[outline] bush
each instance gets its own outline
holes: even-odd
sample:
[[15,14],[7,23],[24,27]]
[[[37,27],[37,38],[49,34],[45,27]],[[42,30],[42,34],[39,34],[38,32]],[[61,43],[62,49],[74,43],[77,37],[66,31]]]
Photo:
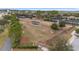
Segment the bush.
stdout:
[[75,33],[79,33],[79,29],[74,30],[77,32]]
[[16,48],[18,46],[16,44],[12,44],[12,48]]
[[49,19],[47,18],[45,18],[44,21],[49,21]]
[[39,47],[37,46],[29,45],[31,46],[24,45],[20,45],[16,48],[25,49],[26,48],[37,49]]
[[19,44],[17,43],[19,42],[14,42],[13,40],[12,44],[12,48],[17,48]]
[[62,21],[60,22],[59,23],[60,28],[61,27],[65,27],[65,23],[66,22]]
[[57,30],[59,29],[57,24],[52,24],[51,27],[52,29]]
[[0,29],[0,33],[4,32],[4,30],[2,29]]

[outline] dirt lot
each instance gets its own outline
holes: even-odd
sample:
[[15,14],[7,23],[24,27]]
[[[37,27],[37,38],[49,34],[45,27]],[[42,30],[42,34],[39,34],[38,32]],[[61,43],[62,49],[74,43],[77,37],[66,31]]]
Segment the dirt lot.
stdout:
[[[57,31],[56,32],[51,29],[50,27],[52,23],[53,22],[49,22],[40,20],[35,20],[27,18],[23,19],[20,19],[20,22],[23,26],[22,25],[23,29],[23,36],[24,36],[29,39],[22,39],[24,40],[20,42],[23,44],[23,41],[25,45],[28,40],[29,43],[33,43],[35,46],[37,43],[41,43],[44,44],[46,42],[51,41],[51,38],[54,38],[60,35],[64,35],[66,38],[67,39],[68,39],[72,36],[70,35],[71,33],[74,29],[74,27],[70,25],[65,25],[67,26]],[[36,25],[32,23],[33,21],[38,22],[40,23]]]
[[[23,24],[23,31],[24,29],[23,33],[25,33],[23,35],[27,37],[28,37],[31,42],[36,43],[38,41],[46,40],[50,38],[53,34],[52,30],[50,29],[50,25],[53,23],[49,22],[51,23],[48,22],[36,20],[26,19],[20,19],[21,24]],[[39,24],[37,25],[32,24],[32,20],[33,21],[39,22]]]

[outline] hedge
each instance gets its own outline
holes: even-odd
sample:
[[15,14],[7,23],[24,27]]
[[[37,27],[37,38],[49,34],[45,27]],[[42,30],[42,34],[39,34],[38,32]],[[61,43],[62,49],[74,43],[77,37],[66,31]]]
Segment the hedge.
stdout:
[[15,48],[26,49],[26,48],[37,49],[39,47],[37,46],[29,45],[31,46],[27,45],[20,45],[16,47],[12,47]]

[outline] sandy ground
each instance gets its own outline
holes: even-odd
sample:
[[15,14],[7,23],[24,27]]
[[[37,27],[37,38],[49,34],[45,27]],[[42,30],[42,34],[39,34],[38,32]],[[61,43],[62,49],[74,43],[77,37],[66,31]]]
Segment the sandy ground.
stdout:
[[[56,37],[60,35],[63,35],[64,33],[65,37],[68,37],[69,38],[67,35],[69,34],[70,35],[71,32],[73,31],[71,30],[72,29],[72,26],[71,25],[66,25],[67,26],[61,29],[58,31],[57,32],[52,31],[52,29],[50,27],[51,26],[52,22],[48,22],[48,21],[36,20],[35,19],[33,20],[33,19],[29,19],[30,18],[20,19],[20,23],[23,24],[23,29],[25,34],[26,33],[25,36],[29,37],[29,40],[31,40],[33,43],[37,44],[38,42],[39,44],[42,42],[43,46],[45,42],[47,42],[47,41],[51,41],[51,39],[52,37]],[[32,21],[37,21],[37,22],[40,22],[39,25],[34,25],[34,24],[32,24]],[[39,42],[40,42],[40,43]]]
[[[27,31],[30,33],[28,35],[26,34],[27,37],[29,35],[30,40],[34,42],[46,40],[50,38],[53,34],[52,29],[51,31],[50,25],[53,23],[50,22],[37,20],[33,20],[26,18],[28,19],[20,19],[20,22],[23,24],[24,28],[24,32],[28,32]],[[40,22],[39,25],[36,25],[32,24],[32,21],[35,21]],[[31,36],[30,37],[30,35],[31,35]]]

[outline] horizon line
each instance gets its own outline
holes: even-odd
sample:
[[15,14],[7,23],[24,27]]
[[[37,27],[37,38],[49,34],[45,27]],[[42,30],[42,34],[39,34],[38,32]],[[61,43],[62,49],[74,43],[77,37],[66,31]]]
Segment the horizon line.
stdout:
[[0,11],[2,9],[7,10],[5,9],[16,10],[39,10],[48,11],[49,9],[49,11],[53,10],[62,11],[79,11],[79,8],[0,8]]

